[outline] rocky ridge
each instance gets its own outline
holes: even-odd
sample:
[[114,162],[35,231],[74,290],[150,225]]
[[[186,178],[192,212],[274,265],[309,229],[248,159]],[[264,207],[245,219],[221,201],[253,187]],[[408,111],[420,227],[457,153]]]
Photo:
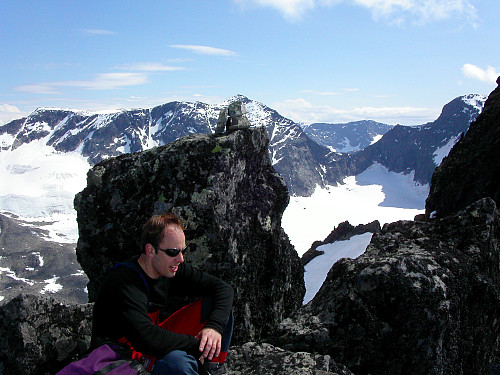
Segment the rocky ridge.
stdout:
[[404,126],[398,125],[386,132],[379,141],[352,155],[353,174],[359,174],[375,162],[385,166],[389,171],[407,174],[414,173],[413,180],[423,185],[430,182],[435,169],[441,162],[442,154],[446,154],[463,134],[467,132],[470,124],[480,113],[485,97],[478,95],[466,95],[455,99],[445,105],[439,117],[435,121],[419,126]]

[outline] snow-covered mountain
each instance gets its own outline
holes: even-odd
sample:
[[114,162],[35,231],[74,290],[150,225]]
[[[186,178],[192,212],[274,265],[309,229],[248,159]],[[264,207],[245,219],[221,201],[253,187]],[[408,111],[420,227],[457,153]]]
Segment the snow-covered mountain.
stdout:
[[[360,173],[376,161],[392,171],[408,173],[415,169],[415,180],[428,184],[433,170],[461,133],[466,131],[470,122],[479,114],[486,97],[471,95],[455,99],[444,107],[441,115],[435,122],[417,127],[390,126],[370,121],[364,121],[347,124],[314,124],[303,129],[297,124],[265,105],[242,96],[236,96],[221,104],[214,105],[198,102],[172,102],[149,109],[126,110],[105,114],[57,109],[40,108],[24,119],[12,121],[0,128],[0,147],[3,152],[13,151],[22,145],[37,141],[62,153],[75,152],[83,156],[92,165],[110,157],[132,152],[137,152],[168,143],[188,134],[213,132],[220,110],[234,100],[241,100],[247,107],[249,119],[254,126],[265,126],[270,137],[269,151],[274,168],[283,176],[292,195],[311,195],[317,185],[324,186],[337,183],[349,175]],[[351,152],[358,148],[363,149],[352,157],[339,152]],[[426,154],[425,170],[421,172],[422,154]],[[434,161],[428,164],[429,152]]]
[[197,102],[173,102],[149,109],[126,110],[105,114],[100,114],[59,109],[39,108],[25,119],[17,120],[0,127],[0,146],[3,151],[12,151],[24,144],[43,140],[43,144],[63,153],[77,152],[87,159],[91,166],[107,158],[125,153],[137,152],[169,143],[182,136],[197,133],[209,133],[214,131],[220,110],[234,100],[244,101],[248,111],[248,118],[254,126],[265,126],[270,136],[269,152],[274,166],[284,177],[291,193],[302,195],[312,193],[316,183],[323,184],[324,172],[318,157],[322,157],[328,153],[327,149],[318,150],[317,145],[312,144],[301,128],[291,120],[285,118],[267,106],[242,96],[236,96],[218,106]]

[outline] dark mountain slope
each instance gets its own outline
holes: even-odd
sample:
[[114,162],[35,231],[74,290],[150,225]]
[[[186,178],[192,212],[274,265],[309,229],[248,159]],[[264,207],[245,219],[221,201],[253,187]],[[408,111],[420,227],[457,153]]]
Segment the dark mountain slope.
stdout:
[[387,167],[389,171],[408,174],[414,171],[414,180],[422,184],[430,183],[434,170],[441,161],[440,155],[447,152],[460,136],[467,131],[470,123],[479,115],[483,101],[481,96],[475,95],[470,95],[457,98],[445,105],[439,118],[433,122],[421,126],[411,127],[398,125],[389,131],[376,143],[353,155],[353,163],[355,167],[355,174],[360,173],[375,162],[379,163]]
[[[484,197],[491,197],[499,206],[500,202],[500,86],[498,86],[489,96],[485,104],[484,110],[476,121],[472,123],[469,130],[465,135],[453,148],[440,166],[436,170],[432,178],[430,194],[426,202],[426,215],[429,216],[434,210],[439,218],[462,209],[473,202]],[[500,84],[500,76],[496,83]]]

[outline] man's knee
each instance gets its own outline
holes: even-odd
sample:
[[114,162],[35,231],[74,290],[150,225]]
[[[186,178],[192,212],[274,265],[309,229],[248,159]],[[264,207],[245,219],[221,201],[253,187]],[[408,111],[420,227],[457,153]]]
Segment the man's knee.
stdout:
[[193,356],[189,355],[185,352],[180,350],[174,350],[162,358],[156,361],[151,375],[162,374],[174,375],[179,374],[198,374],[198,366],[196,360]]

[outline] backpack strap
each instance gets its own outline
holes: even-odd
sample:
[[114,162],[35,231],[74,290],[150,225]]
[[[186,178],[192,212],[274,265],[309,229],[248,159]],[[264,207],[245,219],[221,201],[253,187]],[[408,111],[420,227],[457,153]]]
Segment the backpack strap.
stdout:
[[123,360],[117,360],[111,363],[97,371],[92,374],[95,375],[103,375],[107,374],[114,369],[124,364],[126,364],[130,363],[130,361],[122,359]]

